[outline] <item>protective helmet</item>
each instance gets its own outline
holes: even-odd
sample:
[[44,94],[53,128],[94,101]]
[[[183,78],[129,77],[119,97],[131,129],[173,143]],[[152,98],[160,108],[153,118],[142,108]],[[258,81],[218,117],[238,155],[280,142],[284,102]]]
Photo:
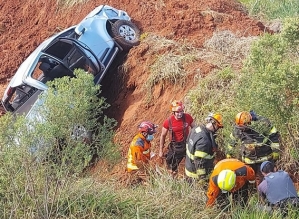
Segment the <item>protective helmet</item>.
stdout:
[[138,130],[141,132],[145,132],[149,134],[150,135],[154,134],[155,132],[156,134],[156,127],[157,129],[158,125],[156,125],[148,121],[144,121],[138,126]]
[[179,112],[184,111],[184,107],[185,108],[182,102],[183,101],[179,101],[175,100],[171,103],[170,110],[173,112]]
[[249,112],[245,111],[241,112],[240,112],[236,115],[235,120],[236,125],[243,126],[249,124],[250,124],[250,123],[252,120],[251,114]]
[[221,114],[217,113],[209,113],[206,119],[207,122],[216,122],[219,127],[222,128],[223,128],[223,119]]
[[235,185],[236,179],[236,175],[234,171],[227,169],[225,170],[223,170],[219,173],[217,181],[218,187],[224,192],[230,191]]

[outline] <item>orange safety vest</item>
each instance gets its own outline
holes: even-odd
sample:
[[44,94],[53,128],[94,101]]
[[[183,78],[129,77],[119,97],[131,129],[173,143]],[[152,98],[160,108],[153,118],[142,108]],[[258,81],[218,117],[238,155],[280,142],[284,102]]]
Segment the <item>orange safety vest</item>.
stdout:
[[217,184],[217,181],[219,173],[223,170],[228,169],[234,171],[236,174],[236,181],[235,185],[231,191],[229,192],[235,192],[244,186],[247,181],[251,183],[255,183],[255,173],[253,169],[249,166],[242,162],[236,159],[225,159],[223,160],[222,160],[216,164],[212,173],[209,180],[209,186],[207,194],[208,200],[206,205],[208,206],[212,206],[221,191]]
[[150,159],[151,145],[151,143],[147,141],[146,141],[145,137],[140,133],[133,138],[128,151],[127,159],[128,157],[127,166],[127,171],[130,172],[134,170],[138,170],[139,169],[136,164],[136,161],[141,161],[147,164]]

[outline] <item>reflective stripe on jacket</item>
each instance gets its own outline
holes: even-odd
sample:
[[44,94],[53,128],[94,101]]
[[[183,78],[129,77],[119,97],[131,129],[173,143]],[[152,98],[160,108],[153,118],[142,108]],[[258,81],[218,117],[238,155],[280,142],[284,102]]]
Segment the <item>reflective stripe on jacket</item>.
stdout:
[[255,181],[255,173],[253,169],[251,167],[236,159],[225,159],[220,161],[216,164],[214,169],[210,177],[209,182],[209,186],[207,194],[208,200],[206,205],[208,206],[212,206],[219,195],[221,191],[217,183],[218,176],[221,171],[227,169],[234,171],[236,174],[236,183],[232,190],[230,192],[234,193],[244,186],[247,181],[250,183],[254,183]]
[[245,127],[235,126],[233,132],[230,137],[231,137],[231,142],[227,148],[227,154],[233,154],[233,149],[236,145],[240,144],[241,148],[241,153],[242,159],[245,163],[249,164],[260,163],[266,160],[273,159],[273,152],[275,152],[277,157],[280,150],[280,146],[279,139],[280,136],[275,127],[271,127],[267,133],[267,135],[261,134],[254,130],[249,127]]
[[147,141],[146,141],[145,137],[140,133],[133,138],[128,151],[127,159],[128,157],[127,164],[127,171],[130,172],[133,170],[137,170],[139,169],[136,164],[136,161],[141,161],[147,164],[150,159],[151,145],[151,143]]
[[197,178],[201,175],[205,175],[208,167],[207,165],[212,162],[214,158],[213,145],[210,132],[207,130],[205,126],[201,125],[197,127],[194,127],[191,131],[189,136],[187,140],[186,154],[185,167],[185,172],[188,177]]
[[273,153],[272,153],[267,156],[263,156],[256,159],[252,159],[242,156],[242,161],[246,164],[250,164],[261,163],[265,161],[272,160],[273,158]]

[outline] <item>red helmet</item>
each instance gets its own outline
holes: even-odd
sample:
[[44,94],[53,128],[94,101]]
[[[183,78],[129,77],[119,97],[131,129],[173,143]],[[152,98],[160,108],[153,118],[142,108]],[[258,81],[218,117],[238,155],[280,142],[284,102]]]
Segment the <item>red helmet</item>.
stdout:
[[171,104],[170,108],[172,112],[179,112],[184,111],[184,107],[185,108],[182,102],[183,101],[180,101],[174,100]]
[[141,132],[145,132],[149,134],[150,135],[154,134],[155,132],[156,134],[156,130],[155,129],[159,126],[157,125],[156,125],[148,121],[146,121],[142,122],[138,127],[138,130]]

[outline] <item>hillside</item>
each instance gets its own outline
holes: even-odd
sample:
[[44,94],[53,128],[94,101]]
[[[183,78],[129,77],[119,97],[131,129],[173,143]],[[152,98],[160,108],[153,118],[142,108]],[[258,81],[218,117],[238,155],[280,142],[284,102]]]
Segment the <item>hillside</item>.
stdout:
[[[134,23],[141,29],[142,33],[155,35],[179,43],[192,45],[193,48],[201,49],[205,41],[209,39],[218,31],[228,30],[240,37],[257,36],[265,31],[265,26],[260,22],[249,17],[243,7],[234,0],[213,0],[207,1],[201,0],[192,2],[184,0],[147,1],[143,0],[138,1],[128,0],[111,0],[105,1],[91,0],[67,10],[60,10],[56,0],[36,1],[16,0],[12,1],[1,1],[0,6],[0,49],[1,53],[0,78],[1,86],[0,90],[2,94],[7,83],[22,62],[45,38],[58,31],[77,23],[89,12],[95,7],[101,4],[107,4],[126,11],[132,18]],[[193,79],[198,73],[202,76],[209,74],[216,66],[200,58],[185,67],[189,74],[183,85],[174,85],[169,83],[157,84],[152,93],[152,99],[150,103],[146,103],[144,85],[150,73],[150,66],[158,55],[166,53],[172,48],[165,48],[156,52],[151,52],[147,43],[141,41],[141,44],[131,50],[124,60],[119,60],[107,75],[103,82],[103,95],[111,105],[107,113],[118,121],[117,134],[114,139],[120,144],[123,157],[125,157],[131,139],[136,132],[137,125],[144,120],[149,120],[161,126],[163,121],[169,114],[169,102],[174,99],[183,99],[186,94],[195,84]],[[127,72],[118,71],[117,65],[126,65]],[[158,145],[159,131],[153,144],[155,152]]]

